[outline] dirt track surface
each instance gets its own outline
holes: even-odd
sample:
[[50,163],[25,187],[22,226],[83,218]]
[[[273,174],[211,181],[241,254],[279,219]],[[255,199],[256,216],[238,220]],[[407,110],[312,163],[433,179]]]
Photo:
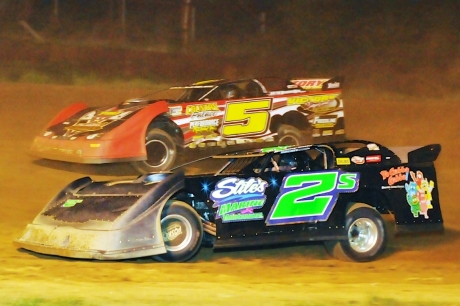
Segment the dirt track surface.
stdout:
[[352,91],[345,93],[347,138],[369,139],[390,146],[407,146],[440,143],[443,147],[440,157],[436,163],[440,196],[446,231],[443,235],[422,235],[392,239],[383,257],[374,262],[366,263],[341,262],[328,256],[320,243],[264,250],[252,250],[215,253],[205,248],[190,262],[178,264],[160,263],[147,259],[113,262],[75,260],[41,255],[18,249],[11,243],[50,199],[70,181],[89,174],[95,180],[135,174],[128,165],[81,166],[33,159],[26,152],[34,136],[61,109],[74,101],[86,101],[91,105],[110,104],[143,94],[145,90],[118,90],[110,88],[80,87],[0,83],[1,194],[0,235],[1,254],[0,277],[0,296],[3,304],[14,304],[16,300],[31,299],[77,301],[79,305],[335,305],[387,305],[412,303],[448,305],[460,305],[460,231],[458,193],[460,126],[458,113],[459,101],[453,98],[422,100],[418,97],[400,99],[373,95],[366,96]]

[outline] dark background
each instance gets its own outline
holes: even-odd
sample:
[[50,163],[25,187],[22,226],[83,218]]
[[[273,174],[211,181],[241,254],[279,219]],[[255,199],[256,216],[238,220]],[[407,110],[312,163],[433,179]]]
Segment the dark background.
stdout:
[[[185,0],[0,0],[0,50],[1,80],[20,81],[31,71],[47,77],[40,82],[72,84],[76,76],[91,76],[102,80],[139,78],[158,83],[187,83],[202,79],[228,77],[233,78],[260,76],[303,77],[330,77],[345,74],[348,84],[407,93],[420,93],[431,96],[441,95],[456,88],[460,70],[460,0],[252,0],[191,0],[188,7]],[[186,6],[189,11],[189,21],[184,27],[183,17]],[[24,21],[32,30],[24,29]]]

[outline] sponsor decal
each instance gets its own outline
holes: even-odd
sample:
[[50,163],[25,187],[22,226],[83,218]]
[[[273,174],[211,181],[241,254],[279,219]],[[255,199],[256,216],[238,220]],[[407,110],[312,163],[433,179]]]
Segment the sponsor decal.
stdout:
[[67,207],[65,208],[73,207],[77,204],[81,203],[84,201],[81,199],[67,199],[65,203],[60,206],[63,207]]
[[[426,219],[429,219],[428,210],[433,208],[432,203],[432,191],[435,187],[433,181],[426,178],[422,172],[423,171],[411,171],[409,167],[400,166],[398,167],[393,167],[387,170],[379,171],[383,181],[387,181],[388,185],[384,185],[380,188],[383,190],[400,189],[405,189],[406,193],[406,200],[410,208],[410,210],[414,218],[422,216]],[[401,182],[405,184],[397,184]]]
[[343,158],[336,158],[336,164],[339,165],[350,165],[351,163],[350,158],[346,157],[341,157]]
[[203,111],[205,112],[200,112],[194,113],[191,115],[190,120],[201,120],[217,116],[218,114],[218,112],[216,111]]
[[370,155],[365,157],[366,161],[366,163],[377,163],[381,162],[381,155]]
[[328,83],[327,86],[328,89],[335,89],[340,87],[340,82],[334,82],[332,83]]
[[305,79],[303,80],[292,80],[290,81],[302,88],[307,90],[310,89],[318,89],[322,88],[322,84],[330,79]]
[[335,116],[320,116],[314,118],[312,123],[315,128],[331,128],[335,126],[337,119],[337,117]]
[[351,159],[352,162],[356,164],[364,164],[365,162],[365,158],[360,156],[353,156]]
[[[103,111],[97,116],[94,116],[94,121],[104,121],[108,119],[113,120],[118,120],[123,118],[132,113],[132,111],[124,111],[120,110],[112,111],[106,110],[108,111]],[[102,118],[98,116],[104,116]],[[108,117],[110,118],[105,118]]]
[[263,212],[254,212],[254,210],[263,207],[266,201],[265,190],[269,184],[265,181],[259,178],[252,177],[247,179],[242,179],[235,177],[229,177],[217,182],[215,188],[210,194],[210,199],[214,202],[213,207],[218,209],[217,212],[216,219],[221,219],[223,223],[230,222],[234,222],[258,220],[263,220]]
[[426,219],[429,219],[428,210],[433,208],[432,203],[432,191],[435,187],[434,181],[426,179],[421,171],[409,171],[412,181],[404,184],[404,187],[406,191],[406,200],[410,207],[413,217],[416,218],[422,216]]
[[192,130],[196,133],[206,132],[215,131],[219,125],[219,120],[217,119],[212,119],[210,120],[194,121],[190,122],[190,129]]
[[106,116],[114,116],[118,115],[122,113],[122,111],[110,111],[106,110],[108,111],[103,111],[99,114],[101,115]]
[[367,144],[367,148],[371,151],[381,150],[380,149],[378,145],[374,143],[369,143],[371,144]]
[[286,149],[291,146],[287,145],[283,145],[285,146],[276,146],[264,148],[263,148],[259,150],[263,153],[272,152],[281,151]]
[[181,225],[178,223],[173,223],[169,225],[168,226],[163,232],[163,238],[165,242],[173,241],[174,240],[183,233]]
[[337,97],[337,94],[329,94],[327,95],[317,95],[305,96],[291,97],[287,99],[287,105],[299,105],[309,103],[318,103],[327,102],[333,100]]
[[409,180],[408,179],[409,173],[409,167],[400,166],[396,168],[393,167],[388,170],[382,170],[380,173],[382,177],[383,180],[387,180],[389,186],[391,186],[398,182],[405,181]]
[[187,105],[186,108],[186,114],[189,115],[196,113],[198,113],[208,111],[218,111],[219,109],[217,103],[208,103],[204,104],[199,104]]
[[170,106],[169,108],[169,112],[171,116],[178,116],[182,115],[182,106]]
[[298,173],[288,174],[283,180],[280,188],[280,192],[276,199],[266,220],[266,225],[274,225],[304,222],[310,222],[323,221],[327,220],[338,198],[339,193],[350,192],[355,192],[359,186],[359,173],[353,173],[338,170],[334,171],[322,172]]

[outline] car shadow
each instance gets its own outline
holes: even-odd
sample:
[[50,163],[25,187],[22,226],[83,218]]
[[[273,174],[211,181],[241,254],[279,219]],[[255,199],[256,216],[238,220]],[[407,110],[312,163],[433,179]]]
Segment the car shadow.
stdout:
[[394,254],[405,251],[420,251],[422,252],[435,249],[442,246],[454,243],[460,239],[460,231],[445,226],[444,231],[430,232],[398,233],[395,230],[395,221],[390,218],[385,218],[387,228],[389,236],[388,243],[383,257],[390,257]]
[[32,163],[39,166],[53,169],[66,171],[86,175],[109,176],[137,176],[140,174],[128,163],[122,163],[100,164],[81,164],[59,161],[43,159],[39,159],[32,162]]

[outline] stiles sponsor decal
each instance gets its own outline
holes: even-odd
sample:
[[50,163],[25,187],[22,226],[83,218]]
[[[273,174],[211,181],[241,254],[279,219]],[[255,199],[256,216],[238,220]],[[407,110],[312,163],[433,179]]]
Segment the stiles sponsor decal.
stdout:
[[268,186],[267,182],[259,178],[252,177],[247,179],[242,179],[235,177],[230,177],[222,180],[217,183],[214,190],[210,194],[210,199],[214,202],[213,207],[218,209],[216,219],[222,219],[222,223],[244,221],[261,220],[264,218],[262,212],[254,212],[254,210],[263,207],[266,201],[265,190]]

